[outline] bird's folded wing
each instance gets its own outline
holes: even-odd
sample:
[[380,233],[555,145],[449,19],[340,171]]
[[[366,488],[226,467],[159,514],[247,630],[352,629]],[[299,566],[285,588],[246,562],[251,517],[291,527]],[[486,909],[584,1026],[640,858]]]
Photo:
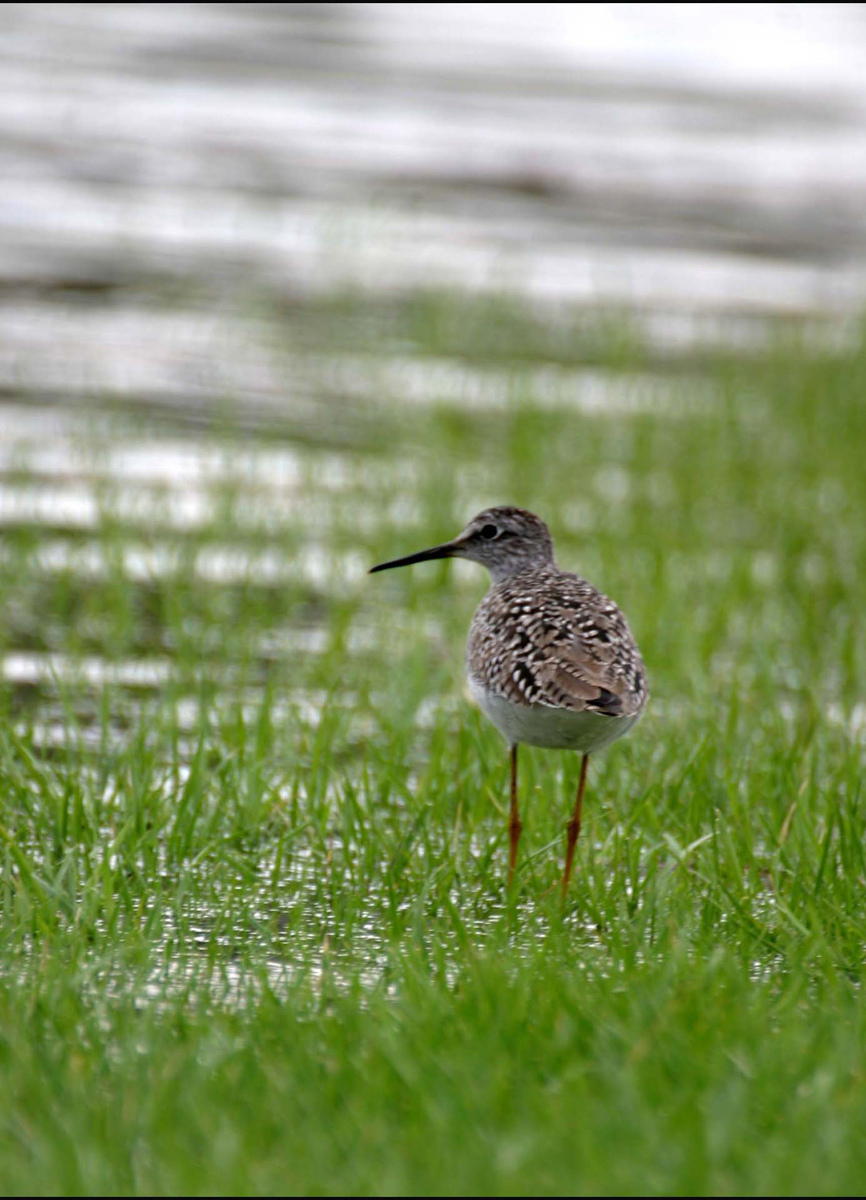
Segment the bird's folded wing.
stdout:
[[575,711],[592,711],[612,717],[634,716],[646,702],[646,683],[642,659],[623,615],[614,603],[584,580],[565,572],[534,578],[523,576],[492,589],[478,609],[470,631],[467,661],[471,673],[483,687],[516,704],[530,706],[538,704]]
[[599,661],[590,650],[578,641],[549,647],[549,657],[535,664],[535,672],[539,687],[538,703],[549,704],[578,711],[589,710],[612,716],[629,715],[634,709],[630,701],[629,692],[613,663]]

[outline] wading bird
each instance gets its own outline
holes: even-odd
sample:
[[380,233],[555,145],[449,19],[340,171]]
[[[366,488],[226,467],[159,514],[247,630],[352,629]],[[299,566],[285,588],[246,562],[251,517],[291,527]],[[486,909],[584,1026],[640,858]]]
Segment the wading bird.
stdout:
[[587,581],[556,566],[550,532],[542,520],[526,510],[504,506],[483,510],[451,542],[373,567],[371,573],[440,558],[464,557],[488,568],[493,584],[475,612],[468,639],[465,667],[470,689],[479,706],[510,744],[511,778],[509,885],[513,879],[521,830],[517,791],[517,752],[520,744],[577,751],[583,755],[573,815],[567,827],[567,847],[561,894],[566,895],[579,833],[589,755],[604,748],[628,731],[642,714],[648,697],[644,661],[619,607]]

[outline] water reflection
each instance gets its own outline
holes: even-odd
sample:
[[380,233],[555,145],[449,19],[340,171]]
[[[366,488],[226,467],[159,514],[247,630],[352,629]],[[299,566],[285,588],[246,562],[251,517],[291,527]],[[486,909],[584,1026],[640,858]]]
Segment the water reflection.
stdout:
[[863,298],[866,105],[863,9],[855,5],[764,6],[594,5],[315,5],[230,6],[205,4],[180,7],[77,6],[72,17],[62,7],[4,6],[0,47],[2,170],[0,285],[9,290],[86,288],[97,301],[185,280],[230,297],[259,288],[319,292],[352,283],[374,290],[427,286],[513,287],[537,296],[709,308],[794,311],[846,306]]
[[[761,425],[757,404],[732,415],[700,360],[720,344],[747,355],[772,344],[783,316],[807,316],[806,338],[838,350],[851,342],[866,289],[866,33],[862,6],[604,5],[206,5],[4,5],[0,15],[0,555],[6,599],[0,672],[17,736],[45,756],[119,750],[138,737],[164,752],[156,794],[176,802],[210,721],[255,728],[261,717],[309,742],[328,719],[345,720],[347,760],[339,798],[364,792],[360,762],[389,697],[346,684],[359,659],[382,660],[396,641],[424,647],[421,675],[451,634],[447,622],[397,607],[385,617],[345,612],[370,563],[358,540],[382,526],[405,533],[430,510],[413,456],[401,452],[400,436],[434,412],[453,445],[514,415],[607,423],[615,434],[648,417],[713,434],[717,417]],[[327,850],[298,845],[285,865],[263,853],[255,880],[232,875],[230,854],[194,864],[214,884],[211,899],[164,928],[166,949],[180,930],[200,959],[168,957],[142,993],[156,998],[195,979],[233,1003],[298,981],[339,980],[342,948],[322,875],[357,861],[363,849],[342,836],[330,818]],[[406,318],[389,340],[378,327],[414,297],[452,288],[459,293],[515,294],[565,352],[507,344],[499,362],[473,356],[472,334],[437,347],[435,311],[423,338]],[[585,535],[641,504],[678,511],[678,490],[662,459],[640,479],[611,450],[561,503],[562,531]],[[664,565],[683,592],[745,563],[757,591],[769,592],[780,577],[779,556],[763,547],[741,555],[684,541]],[[365,879],[351,953],[368,961],[359,978],[370,988],[387,979],[386,909],[409,919],[412,899],[387,897],[380,879]],[[653,365],[601,367],[574,332],[575,304],[590,313],[613,304]],[[493,453],[477,455],[446,499],[464,512],[480,510],[503,480]],[[480,947],[507,910],[501,894],[468,897],[459,885],[450,893]],[[410,710],[413,729],[428,738],[456,715],[458,696],[426,693]],[[242,934],[263,951],[260,976],[226,954],[216,970],[203,953],[212,942],[228,953]],[[829,520],[846,501],[826,478],[785,499],[790,508],[819,501]],[[744,672],[735,632],[707,669],[719,681]],[[862,705],[829,707],[828,720],[861,741],[866,727]],[[253,932],[231,929],[233,880],[259,919]],[[308,676],[310,662],[332,655],[340,694]],[[657,700],[657,719],[687,721],[692,697]],[[300,944],[290,913],[298,902],[323,911]],[[547,909],[527,903],[526,944],[547,934]],[[820,583],[828,565],[818,552],[803,557],[803,575]],[[239,597],[260,618],[235,642]],[[490,854],[486,830],[466,837],[471,862]],[[460,606],[478,583],[457,571],[452,595]],[[632,546],[631,568],[652,585],[644,548]],[[114,818],[98,830],[108,855],[118,854]],[[273,664],[289,664],[275,698],[268,690]],[[172,718],[170,757],[159,727],[160,710]],[[100,780],[115,800],[126,781]],[[574,919],[582,939],[599,935]]]

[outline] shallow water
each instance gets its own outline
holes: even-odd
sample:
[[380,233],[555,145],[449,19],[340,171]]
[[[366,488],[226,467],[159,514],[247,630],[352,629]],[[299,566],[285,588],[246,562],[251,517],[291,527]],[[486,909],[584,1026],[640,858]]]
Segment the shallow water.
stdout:
[[[440,410],[460,436],[477,420],[483,449],[447,477],[450,504],[465,515],[487,503],[504,482],[483,442],[500,416],[565,417],[633,430],[644,417],[710,428],[727,402],[722,386],[702,370],[701,356],[722,344],[746,355],[772,343],[784,318],[805,318],[805,336],[836,349],[851,343],[866,292],[866,17],[862,6],[602,5],[11,5],[0,10],[0,553],[6,599],[0,673],[19,734],[47,756],[125,746],[169,696],[180,764],[195,757],[198,731],[210,720],[255,722],[266,700],[270,720],[310,736],[337,711],[351,753],[375,732],[369,710],[388,698],[324,686],[309,664],[379,660],[397,639],[446,657],[456,643],[448,615],[371,604],[339,624],[371,565],[362,539],[384,528],[412,548],[442,486],[413,427]],[[382,313],[401,312],[409,297],[442,289],[489,297],[509,292],[563,338],[561,359],[473,361],[470,346],[444,351],[411,335],[380,337]],[[604,525],[610,535],[633,497],[673,507],[677,493],[662,464],[637,480],[611,452],[561,504],[560,528],[578,535]],[[602,364],[570,343],[576,306],[591,315],[608,304],[642,342],[658,371]],[[426,733],[457,712],[458,690],[416,706],[413,725]],[[376,930],[378,896],[368,898],[370,980],[383,975]],[[757,586],[775,582],[777,560],[760,548],[749,561]],[[830,720],[863,738],[863,705],[830,711]],[[456,564],[456,606],[470,608],[479,580]],[[733,562],[723,548],[702,558],[699,571],[725,578]],[[336,956],[326,930],[305,958],[320,970]],[[258,613],[243,641],[233,638],[239,609]],[[291,976],[291,963],[268,963],[273,987]],[[737,419],[761,426],[760,408],[742,404]],[[284,886],[313,887],[301,864]],[[228,994],[239,986],[230,964],[221,977]],[[218,903],[199,913],[205,939]],[[683,551],[674,567],[697,575]]]
[[[166,282],[204,283],[231,299],[262,287],[293,294],[355,284],[375,290],[423,286],[513,287],[536,296],[699,309],[794,311],[845,307],[863,298],[866,167],[866,22],[861,5],[766,5],[751,11],[728,5],[508,5],[203,5],[188,6],[4,6],[0,44],[0,152],[4,186],[0,209],[0,283],[11,292],[77,286],[115,294]],[[176,317],[179,339],[193,336]]]

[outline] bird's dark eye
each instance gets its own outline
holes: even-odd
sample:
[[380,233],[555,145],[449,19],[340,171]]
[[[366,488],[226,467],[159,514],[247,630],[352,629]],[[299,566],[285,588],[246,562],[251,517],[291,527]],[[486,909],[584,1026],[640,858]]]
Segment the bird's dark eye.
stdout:
[[498,531],[497,527],[492,524],[487,524],[480,529],[480,536],[488,541],[496,538]]

